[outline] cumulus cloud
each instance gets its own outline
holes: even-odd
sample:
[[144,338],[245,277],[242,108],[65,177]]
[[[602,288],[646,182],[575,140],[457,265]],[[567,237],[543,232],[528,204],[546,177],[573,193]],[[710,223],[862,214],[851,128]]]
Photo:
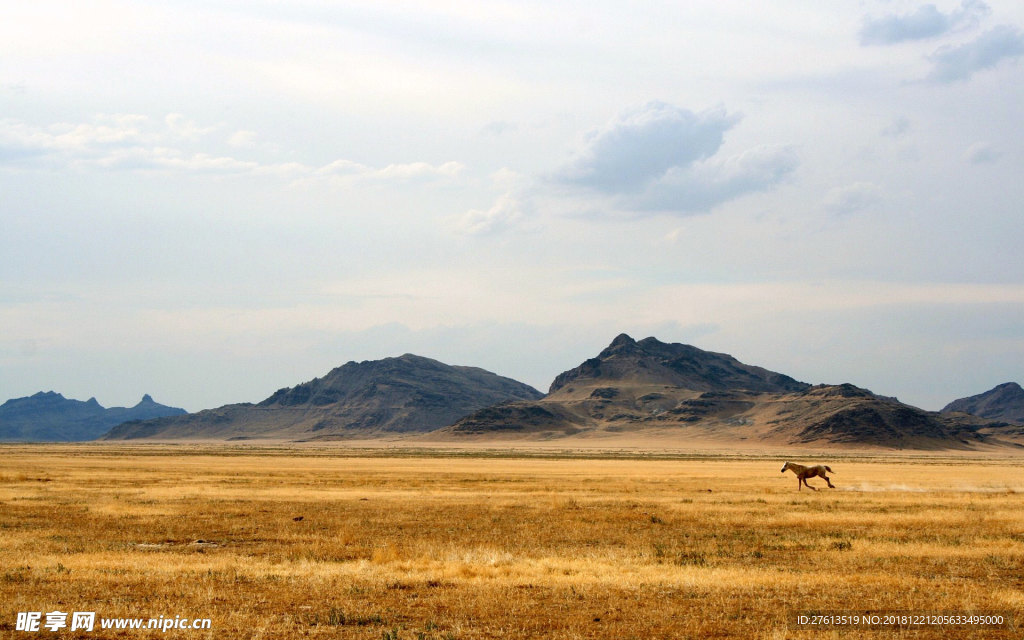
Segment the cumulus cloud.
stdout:
[[764,191],[778,184],[797,168],[799,162],[795,151],[789,147],[758,147],[724,159],[714,159],[669,169],[661,179],[654,182],[642,194],[625,198],[624,204],[640,210],[682,213],[694,213],[709,210],[719,204],[747,194]]
[[604,193],[618,193],[623,191],[638,190],[661,178],[673,168],[686,166],[714,155],[723,144],[724,134],[739,121],[739,116],[717,109],[697,113],[660,102],[651,102],[638,109],[624,113],[603,128],[588,134],[585,147],[571,162],[556,174],[556,180],[564,184],[585,187]]
[[559,169],[545,176],[527,177],[507,171],[505,192],[489,209],[474,209],[453,218],[456,232],[471,235],[486,235],[522,228],[535,212],[591,219],[662,214],[691,215],[706,212],[725,202],[747,195],[768,190],[785,180],[800,164],[794,148],[787,146],[760,146],[730,155],[721,154],[726,132],[739,122],[739,116],[719,107],[698,113],[662,102],[651,102],[627,111],[585,136],[583,147]]
[[612,208],[633,213],[657,212],[683,214],[705,212],[726,201],[773,187],[794,171],[799,163],[795,152],[789,147],[759,147],[728,157],[719,156],[726,132],[739,122],[740,117],[721,108],[697,113],[660,102],[654,102],[622,114],[603,128],[589,134],[584,149],[553,176],[557,185],[604,197]]
[[0,121],[0,162],[24,168],[61,168],[66,167],[132,170],[166,170],[221,173],[254,170],[259,164],[199,151],[188,151],[172,145],[183,140],[194,141],[214,128],[203,128],[177,114],[170,114],[161,121],[134,114],[100,115],[91,122],[75,123],[58,123],[47,126],[38,126],[11,120]]
[[92,123],[58,123],[45,127],[34,126],[17,120],[7,119],[0,121],[0,158],[38,157],[58,154],[67,157],[83,157],[99,155],[106,150],[153,143],[155,136],[144,128],[148,119],[143,116],[119,114],[98,118]]
[[1011,59],[1024,55],[1024,33],[1019,29],[1010,25],[1001,25],[982,34],[972,41],[958,46],[943,46],[928,58],[932,65],[932,69],[927,78],[933,82],[944,83],[968,80],[975,72],[991,68],[995,66],[1005,59]]
[[184,153],[176,149],[161,147],[136,147],[120,150],[113,150],[106,154],[89,160],[95,166],[107,169],[150,171],[167,171],[191,173],[214,173],[218,174],[245,173],[258,169],[260,164],[223,156],[216,156],[204,153]]
[[454,227],[457,232],[464,235],[481,236],[494,234],[507,230],[516,224],[522,218],[521,205],[517,198],[510,194],[503,194],[492,207],[486,210],[471,210],[457,217],[454,222]]
[[425,162],[402,163],[394,164],[378,169],[370,170],[365,177],[370,179],[390,181],[395,180],[413,180],[423,178],[432,178],[436,177],[451,178],[457,177],[464,170],[464,164],[454,161],[449,161],[436,166]]
[[164,120],[169,131],[178,136],[191,140],[196,140],[216,130],[216,127],[202,127],[198,125],[193,121],[181,114],[173,113],[167,115]]
[[922,6],[912,13],[903,15],[890,14],[877,18],[865,17],[859,34],[861,45],[889,45],[907,41],[934,38],[951,32],[976,26],[980,20],[991,12],[989,6],[979,0],[964,0],[959,8],[948,13],[940,12],[933,3]]

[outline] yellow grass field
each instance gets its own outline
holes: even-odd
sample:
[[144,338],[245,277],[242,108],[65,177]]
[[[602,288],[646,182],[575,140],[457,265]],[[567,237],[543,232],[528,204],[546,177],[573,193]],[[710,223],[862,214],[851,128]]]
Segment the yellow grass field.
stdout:
[[[14,638],[361,638],[388,639],[563,638],[1023,638],[1024,628],[1024,457],[836,455],[827,458],[836,490],[798,491],[795,475],[779,473],[785,458],[751,453],[660,456],[594,452],[421,450],[92,444],[52,446],[0,446],[0,636]],[[1018,627],[965,625],[799,628],[795,615],[810,612],[998,613],[1015,617]],[[98,618],[210,618],[210,630],[16,631],[18,612],[95,612]]]

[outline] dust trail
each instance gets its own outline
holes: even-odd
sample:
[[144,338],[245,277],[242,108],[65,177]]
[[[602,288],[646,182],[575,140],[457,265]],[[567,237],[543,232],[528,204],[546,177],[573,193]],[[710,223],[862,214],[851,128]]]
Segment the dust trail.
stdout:
[[941,487],[928,487],[912,486],[904,484],[886,484],[882,485],[863,482],[856,485],[836,487],[840,490],[845,491],[870,493],[877,492],[898,492],[921,493],[933,492],[952,493],[1017,493],[1024,492],[1024,487],[998,486],[980,486],[964,485]]

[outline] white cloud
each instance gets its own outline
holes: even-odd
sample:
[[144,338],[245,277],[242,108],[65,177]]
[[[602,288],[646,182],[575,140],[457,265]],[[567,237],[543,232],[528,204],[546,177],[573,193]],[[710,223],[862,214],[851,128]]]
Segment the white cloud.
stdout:
[[970,42],[957,46],[943,46],[928,57],[933,68],[927,77],[931,82],[946,83],[969,80],[976,72],[994,67],[1004,60],[1017,58],[1024,54],[1024,33],[1019,29],[1010,25],[1002,25],[985,32]]
[[640,196],[624,198],[624,204],[642,210],[681,213],[694,213],[707,211],[724,202],[749,194],[767,190],[780,183],[798,167],[799,161],[795,150],[790,147],[758,147],[728,158],[714,159],[685,166],[671,168],[661,179],[654,182]]
[[[77,123],[59,123],[47,126],[38,126],[10,119],[0,121],[0,165],[25,169],[46,168],[58,170],[66,168],[191,173],[274,175],[300,182],[328,179],[349,183],[358,181],[388,183],[457,178],[465,168],[462,163],[451,161],[435,165],[424,162],[395,163],[382,167],[374,167],[341,158],[319,168],[296,162],[267,163],[219,154],[204,147],[202,138],[217,128],[200,126],[180,114],[170,114],[160,120],[134,114],[100,115],[91,122]],[[253,147],[258,134],[251,131],[237,131],[227,140],[230,146],[241,149]]]
[[458,176],[465,168],[463,164],[454,161],[449,161],[436,166],[425,162],[418,162],[399,164],[392,164],[383,168],[369,171],[363,176],[367,179],[387,181],[398,180],[412,180],[424,178],[453,178]]
[[509,193],[500,197],[491,208],[486,210],[471,210],[457,217],[454,222],[454,228],[459,234],[479,236],[493,234],[510,229],[523,218],[519,201]]
[[196,140],[216,130],[216,127],[202,127],[198,125],[193,121],[181,114],[173,113],[167,115],[164,119],[168,129],[173,134],[189,140]]
[[95,157],[109,150],[135,145],[151,143],[158,138],[152,132],[146,131],[150,120],[145,116],[125,114],[98,117],[93,123],[58,123],[44,127],[35,126],[13,119],[0,120],[0,159],[6,158],[9,164],[18,158],[34,156],[62,155],[68,158],[78,158]]
[[212,155],[203,153],[185,153],[179,150],[165,147],[133,147],[112,150],[103,155],[91,158],[87,161],[95,166],[107,169],[150,171],[166,171],[188,173],[248,173],[260,168],[258,163],[244,161],[229,157]]
[[713,156],[722,147],[725,132],[739,122],[739,117],[720,108],[697,113],[661,102],[651,102],[637,109],[623,113],[603,128],[589,133],[583,150],[566,166],[557,173],[556,180],[565,184],[589,188],[599,192],[612,193],[637,190],[661,178],[673,168],[686,166]]
[[791,147],[760,146],[726,158],[718,156],[726,132],[739,122],[739,117],[720,108],[697,113],[660,102],[652,102],[638,109],[625,112],[603,128],[588,134],[586,147],[571,161],[555,174],[553,184],[610,198],[606,205],[632,213],[657,212],[688,214],[708,211],[720,204],[747,194],[770,189],[795,170],[799,163],[795,152]]
[[345,184],[351,184],[357,182],[408,182],[438,179],[448,179],[457,178],[465,168],[461,162],[449,161],[436,166],[425,162],[397,163],[378,168],[343,159],[339,159],[319,168],[308,171],[309,175],[301,179],[307,182],[326,179]]
[[986,16],[992,11],[985,3],[978,0],[964,0],[960,8],[947,14],[938,10],[934,4],[923,5],[912,13],[902,15],[890,14],[877,18],[865,17],[860,32],[860,41],[862,45],[890,45],[906,41],[926,39],[941,36],[953,31],[976,26],[981,18]]
[[216,156],[202,151],[187,151],[170,145],[185,139],[194,140],[213,128],[201,128],[178,114],[168,115],[161,123],[143,115],[131,114],[100,115],[91,122],[75,123],[58,123],[47,126],[37,126],[14,120],[0,121],[0,160],[6,159],[5,165],[23,168],[83,168],[90,167],[108,169],[202,171],[248,171],[258,167],[257,163]]

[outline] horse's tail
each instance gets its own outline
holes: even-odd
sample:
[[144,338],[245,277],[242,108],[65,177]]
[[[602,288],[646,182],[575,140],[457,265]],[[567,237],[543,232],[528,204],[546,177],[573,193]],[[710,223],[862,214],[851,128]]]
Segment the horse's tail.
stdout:
[[835,473],[829,466],[825,465],[824,467],[826,471],[827,471],[830,473]]

